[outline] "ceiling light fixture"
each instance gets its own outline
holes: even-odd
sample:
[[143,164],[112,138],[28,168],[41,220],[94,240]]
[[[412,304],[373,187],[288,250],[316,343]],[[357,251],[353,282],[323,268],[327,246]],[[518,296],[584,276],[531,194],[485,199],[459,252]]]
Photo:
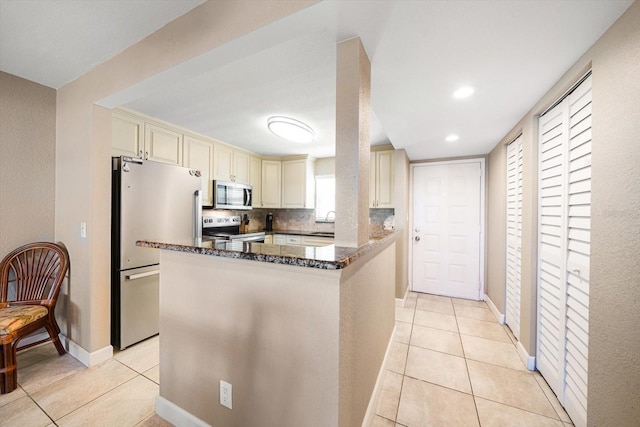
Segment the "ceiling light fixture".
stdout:
[[458,140],[459,138],[459,136],[454,134],[450,134],[444,139],[448,142],[454,142]]
[[456,90],[453,94],[454,98],[459,99],[461,99],[466,98],[470,96],[475,92],[474,88],[468,86],[464,86]]
[[312,142],[315,136],[313,129],[309,126],[302,122],[285,116],[272,116],[267,121],[267,126],[272,133],[291,142],[298,143],[308,143]]

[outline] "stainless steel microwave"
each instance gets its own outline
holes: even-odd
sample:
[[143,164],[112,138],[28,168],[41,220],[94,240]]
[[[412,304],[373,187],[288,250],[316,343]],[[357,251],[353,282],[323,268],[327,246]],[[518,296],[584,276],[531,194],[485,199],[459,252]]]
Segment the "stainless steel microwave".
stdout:
[[252,186],[228,181],[214,180],[213,183],[213,209],[220,209],[247,210],[252,209]]

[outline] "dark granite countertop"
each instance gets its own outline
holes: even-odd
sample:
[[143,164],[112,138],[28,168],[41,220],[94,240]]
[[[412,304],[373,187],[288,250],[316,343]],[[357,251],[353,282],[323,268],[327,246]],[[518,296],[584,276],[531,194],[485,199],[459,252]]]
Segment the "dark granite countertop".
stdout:
[[391,241],[395,238],[395,233],[390,232],[372,234],[370,241],[361,248],[350,248],[331,245],[320,247],[281,245],[220,240],[211,240],[195,241],[191,239],[182,241],[166,242],[160,242],[149,240],[142,240],[135,242],[138,246],[191,253],[257,261],[278,264],[282,264],[313,268],[332,270],[344,268],[372,250]]

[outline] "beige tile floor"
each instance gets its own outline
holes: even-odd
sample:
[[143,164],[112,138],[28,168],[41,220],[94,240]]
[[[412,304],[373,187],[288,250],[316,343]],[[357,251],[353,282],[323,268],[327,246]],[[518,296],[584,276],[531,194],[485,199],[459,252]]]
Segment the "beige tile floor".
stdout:
[[403,306],[396,308],[396,332],[372,427],[480,426],[484,427],[571,426],[571,421],[540,374],[526,369],[515,348],[515,339],[508,328],[498,323],[486,303],[411,292]]
[[18,388],[10,393],[0,396],[0,426],[32,427],[67,426],[118,426],[165,427],[170,425],[155,414],[155,400],[159,390],[159,337],[154,337],[120,352],[116,351],[113,358],[99,365],[87,368],[68,354],[59,357],[51,342],[18,353]]
[[[527,371],[517,355],[513,337],[507,328],[497,323],[485,303],[423,294],[410,293],[405,306],[396,308],[396,334],[372,427],[467,426],[572,426],[571,422],[544,380],[538,373]],[[159,338],[155,337],[114,354],[114,358],[89,369],[69,355],[59,356],[50,342],[18,353],[18,388],[10,394],[0,395],[0,426],[40,427],[63,426],[117,426],[166,427],[171,425],[155,414],[155,400],[159,390]]]

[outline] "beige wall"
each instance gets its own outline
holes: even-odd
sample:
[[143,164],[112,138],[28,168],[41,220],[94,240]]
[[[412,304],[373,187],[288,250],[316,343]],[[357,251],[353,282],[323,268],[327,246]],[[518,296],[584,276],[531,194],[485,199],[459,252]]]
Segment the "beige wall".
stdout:
[[331,175],[335,174],[335,157],[330,157],[328,158],[320,158],[315,161],[315,175]]
[[[610,425],[623,426],[637,425],[640,415],[638,400],[640,393],[640,334],[637,329],[640,324],[640,264],[638,256],[640,252],[640,151],[638,144],[640,132],[640,38],[640,2],[636,1],[608,31],[576,63],[512,130],[490,155],[490,159],[501,157],[502,146],[521,130],[523,134],[523,205],[521,342],[530,355],[535,355],[536,326],[536,290],[537,202],[537,116],[558,98],[590,68],[593,72],[592,174],[589,361],[588,408],[588,426]],[[505,171],[491,171],[495,178],[490,180],[490,211],[500,211],[504,204],[504,184],[496,181]],[[504,266],[504,240],[491,242],[488,265],[495,276]],[[504,220],[489,222],[489,235],[503,233]],[[504,293],[504,289],[491,288],[492,296]],[[504,162],[496,160],[490,167],[504,167]]]
[[502,225],[506,224],[506,148],[505,144],[500,144],[491,151],[488,157],[487,166],[487,222],[486,257],[486,269],[485,292],[501,314],[505,312],[505,257],[498,254],[505,254],[505,239],[506,227]]
[[[56,238],[67,242],[72,261],[73,269],[69,292],[70,302],[67,320],[70,324],[69,337],[86,351],[94,352],[110,345],[109,331],[110,195],[110,110],[95,106],[96,102],[127,89],[146,79],[253,31],[263,26],[312,4],[312,0],[286,1],[229,1],[219,0],[205,3],[58,90],[56,133]],[[80,222],[87,222],[88,238],[80,239],[78,231]]]
[[[319,426],[335,426],[348,427],[361,425],[394,327],[394,242],[360,258],[343,270],[322,270],[161,250],[160,337],[160,396],[207,423],[216,426]],[[230,382],[233,388],[233,410],[219,406],[219,380]],[[179,425],[175,412],[160,414]]]
[[54,240],[55,142],[56,90],[0,71],[0,259],[12,250],[28,242]]
[[370,99],[371,65],[360,39],[356,37],[338,43],[337,50],[336,95],[336,155],[335,159],[336,185],[335,199],[336,203],[335,241],[338,246],[357,248],[369,242],[369,230],[368,226],[369,212],[370,124]]
[[[340,285],[340,326],[339,381],[339,427],[361,426],[370,401],[395,324],[395,301],[394,296],[396,244],[393,243],[380,252],[380,250],[359,259],[341,272]],[[335,425],[327,422],[326,426]]]
[[395,298],[403,298],[409,285],[408,278],[408,241],[410,234],[408,218],[409,200],[409,176],[410,174],[409,161],[405,150],[395,150],[394,169],[394,206],[395,227],[398,234],[396,245],[396,279]]

